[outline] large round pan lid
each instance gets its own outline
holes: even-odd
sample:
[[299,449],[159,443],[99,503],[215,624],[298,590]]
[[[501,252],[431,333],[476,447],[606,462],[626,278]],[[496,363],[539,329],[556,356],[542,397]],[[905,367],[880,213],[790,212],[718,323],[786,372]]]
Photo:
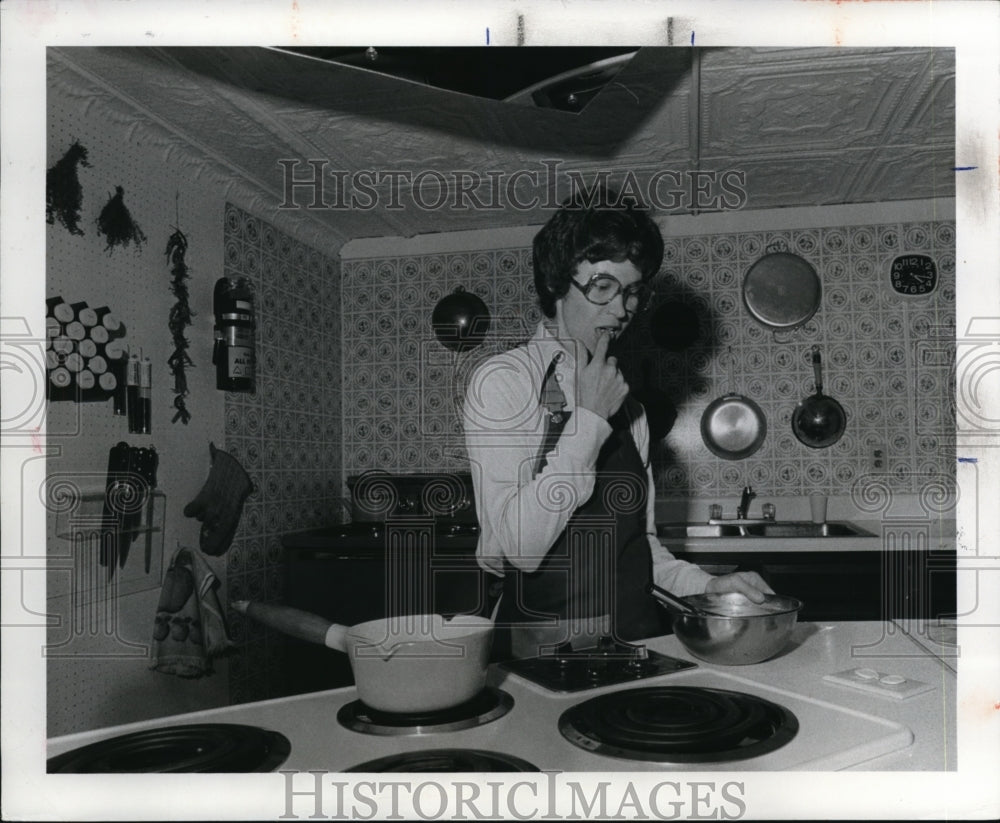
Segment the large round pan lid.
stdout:
[[774,252],[765,255],[750,267],[743,281],[743,300],[750,314],[761,323],[776,329],[789,329],[802,325],[812,317],[818,309],[821,301],[821,284],[814,267],[802,257],[788,252]]

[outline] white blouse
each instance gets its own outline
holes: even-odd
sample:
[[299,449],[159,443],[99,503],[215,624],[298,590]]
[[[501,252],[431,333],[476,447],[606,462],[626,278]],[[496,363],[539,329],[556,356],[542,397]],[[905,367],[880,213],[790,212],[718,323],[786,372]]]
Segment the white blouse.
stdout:
[[[527,344],[487,359],[474,371],[469,382],[462,413],[480,530],[476,556],[481,567],[502,577],[505,557],[513,567],[529,572],[537,569],[575,511],[593,494],[597,457],[612,428],[605,418],[575,404],[577,362],[542,322]],[[630,430],[647,471],[647,500],[646,521],[655,583],[681,596],[703,592],[712,576],[693,565],[674,557],[657,539],[655,529],[653,473],[649,462],[649,428],[644,413],[632,421]],[[539,402],[544,375],[553,359],[557,360],[554,375],[566,399],[566,412],[572,412],[555,448],[547,455],[547,463],[537,475],[533,473],[545,432],[545,418],[548,412]]]

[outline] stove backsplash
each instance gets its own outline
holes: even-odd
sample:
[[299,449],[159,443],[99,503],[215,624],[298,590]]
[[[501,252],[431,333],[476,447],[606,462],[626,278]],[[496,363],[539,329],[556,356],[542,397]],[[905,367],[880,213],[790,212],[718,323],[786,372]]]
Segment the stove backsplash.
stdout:
[[[624,340],[623,367],[634,386],[643,384],[642,363],[649,361],[648,384],[668,395],[679,412],[675,426],[653,455],[657,493],[669,497],[731,495],[746,482],[770,496],[799,496],[810,490],[841,495],[859,483],[874,483],[893,492],[916,493],[931,487],[953,491],[954,445],[955,226],[953,221],[884,223],[782,231],[754,231],[667,237],[664,265],[654,280],[659,299],[674,298],[697,307],[703,333],[694,347],[671,353],[653,344],[644,315]],[[468,470],[458,411],[468,375],[481,360],[530,336],[540,315],[534,296],[530,247],[344,260],[343,265],[343,469],[347,476],[377,468],[397,473]],[[824,287],[821,309],[803,328],[779,336],[753,321],[742,304],[741,285],[745,270],[766,253],[781,248],[800,254],[815,266]],[[735,390],[758,401],[768,420],[768,435],[760,452],[743,461],[724,461],[713,456],[702,443],[699,426],[703,409],[716,397]],[[789,424],[795,404],[814,390],[809,353],[812,343],[820,344],[824,360],[824,389],[846,407],[848,433],[832,448],[813,450],[797,442]],[[434,339],[429,319],[436,301],[459,285],[481,297],[492,312],[492,327],[485,345],[462,356],[445,349]],[[888,274],[893,258],[905,253],[929,254],[937,263],[940,283],[932,294],[920,297],[898,295],[891,287]],[[736,358],[735,385],[729,381],[728,347]]]

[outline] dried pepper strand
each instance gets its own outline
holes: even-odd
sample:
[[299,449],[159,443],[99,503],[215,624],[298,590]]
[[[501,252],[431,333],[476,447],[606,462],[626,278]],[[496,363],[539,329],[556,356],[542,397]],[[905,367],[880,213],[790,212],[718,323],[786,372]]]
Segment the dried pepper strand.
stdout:
[[184,334],[185,328],[190,325],[195,314],[188,305],[188,288],[186,282],[189,276],[185,260],[187,248],[187,239],[180,230],[176,229],[169,239],[166,250],[166,255],[172,267],[171,290],[177,301],[170,311],[168,319],[168,326],[173,336],[174,350],[167,361],[174,378],[174,407],[178,410],[172,419],[174,423],[179,419],[186,425],[192,417],[184,402],[188,392],[185,369],[194,365],[187,352],[189,342]]

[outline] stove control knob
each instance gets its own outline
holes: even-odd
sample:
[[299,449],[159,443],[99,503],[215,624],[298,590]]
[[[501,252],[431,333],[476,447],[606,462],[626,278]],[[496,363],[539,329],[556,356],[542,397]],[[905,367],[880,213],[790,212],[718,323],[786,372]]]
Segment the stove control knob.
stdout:
[[628,665],[628,669],[635,674],[641,674],[653,668],[654,664],[649,658],[649,652],[645,645],[638,645],[633,648]]
[[587,668],[586,673],[590,680],[596,682],[601,682],[607,677],[607,662],[598,660],[590,663]]

